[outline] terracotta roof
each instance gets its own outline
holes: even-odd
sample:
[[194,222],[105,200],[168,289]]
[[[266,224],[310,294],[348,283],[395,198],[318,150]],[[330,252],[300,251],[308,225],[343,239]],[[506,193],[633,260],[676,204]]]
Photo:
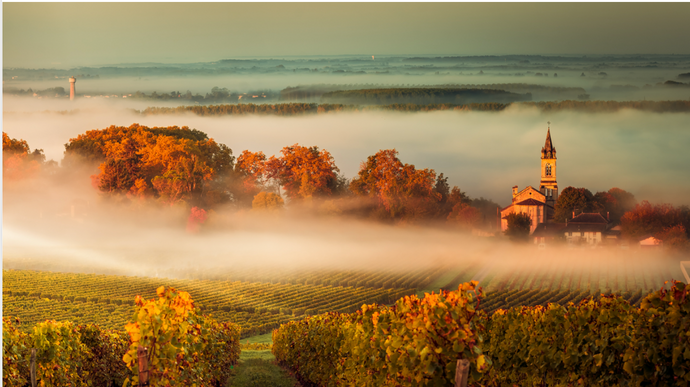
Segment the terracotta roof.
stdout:
[[606,231],[606,224],[600,224],[582,223],[578,224],[578,223],[572,224],[574,223],[569,222],[567,226],[563,230],[564,233],[569,232],[602,232],[602,233]]
[[608,222],[601,214],[597,213],[581,213],[572,219],[567,222],[570,223],[574,223],[603,224],[607,224]]
[[513,207],[514,204],[510,204],[510,205],[500,210],[500,212],[502,212],[512,207]]
[[527,206],[532,205],[539,205],[544,206],[545,204],[545,203],[538,201],[532,198],[524,200],[523,201],[515,204],[516,205],[523,205]]
[[537,225],[535,230],[531,236],[534,237],[547,237],[554,236],[563,232],[563,230],[567,225],[564,223],[541,223]]

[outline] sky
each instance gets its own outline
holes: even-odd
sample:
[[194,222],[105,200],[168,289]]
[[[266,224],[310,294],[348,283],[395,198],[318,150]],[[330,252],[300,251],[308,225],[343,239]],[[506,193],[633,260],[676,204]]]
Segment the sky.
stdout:
[[412,55],[588,54],[689,54],[690,47],[685,40],[690,34],[690,3],[347,3],[43,3],[3,2],[3,67],[62,68],[134,62],[189,63],[231,58],[323,55]]

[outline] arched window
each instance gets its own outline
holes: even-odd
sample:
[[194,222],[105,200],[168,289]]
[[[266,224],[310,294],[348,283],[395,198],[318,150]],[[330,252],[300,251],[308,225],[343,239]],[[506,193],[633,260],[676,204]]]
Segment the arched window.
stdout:
[[547,176],[551,176],[551,166],[550,164],[546,164],[545,169],[545,175]]

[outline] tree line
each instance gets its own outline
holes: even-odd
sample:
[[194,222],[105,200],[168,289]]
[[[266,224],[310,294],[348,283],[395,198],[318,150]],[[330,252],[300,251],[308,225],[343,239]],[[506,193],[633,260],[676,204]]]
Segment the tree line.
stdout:
[[504,90],[486,89],[444,88],[387,88],[383,89],[341,90],[324,93],[321,98],[322,103],[371,104],[378,105],[382,104],[403,103],[427,104],[432,103],[449,103],[460,104],[493,102],[506,103],[520,101],[528,101],[532,99],[531,94],[520,94],[508,92]]
[[148,94],[144,92],[138,91],[132,94],[131,98],[143,99],[168,100],[181,100],[185,101],[209,103],[228,102],[243,102],[249,100],[274,100],[278,98],[279,94],[269,90],[253,90],[243,93],[236,91],[232,91],[226,88],[213,87],[210,92],[203,95],[198,93],[194,94],[188,90],[184,93],[179,91],[171,91],[170,93],[154,91]]
[[548,102],[523,102],[521,106],[536,107],[545,112],[568,110],[586,112],[616,112],[624,109],[628,109],[659,113],[680,112],[690,112],[690,101],[681,100],[671,101],[582,101],[566,100],[568,101]]
[[430,85],[421,85],[399,84],[395,85],[367,84],[321,84],[305,85],[293,87],[287,87],[279,92],[281,100],[288,101],[311,99],[317,99],[326,93],[345,90],[381,89],[385,88],[392,89],[410,88],[453,89],[483,89],[504,90],[509,92],[525,94],[529,93],[555,97],[574,97],[578,95],[586,93],[585,89],[578,87],[566,87],[550,86],[521,83],[504,83],[500,84],[452,84]]
[[[465,229],[493,227],[498,204],[483,198],[472,199],[456,186],[451,188],[443,173],[438,174],[432,169],[419,169],[400,160],[395,149],[382,150],[369,157],[353,180],[343,177],[330,152],[315,146],[292,145],[284,147],[278,155],[268,157],[261,151],[253,152],[245,150],[236,158],[230,148],[211,139],[203,132],[185,127],[148,127],[134,124],[128,127],[112,126],[105,129],[90,130],[68,141],[61,169],[77,168],[84,165],[99,171],[90,177],[92,184],[103,197],[120,202],[151,202],[169,206],[182,205],[192,208],[188,228],[192,231],[206,219],[206,211],[227,206],[242,209],[280,211],[288,202],[291,207],[312,210],[325,215],[343,215],[367,218],[388,222],[412,222],[443,221]],[[5,162],[5,182],[33,177],[48,170],[48,163],[40,150],[32,157],[25,141],[11,139],[5,133],[3,144],[5,158],[16,157],[18,162]]]
[[[171,206],[182,205],[193,208],[188,227],[193,230],[206,220],[206,210],[229,206],[239,209],[280,211],[289,203],[290,207],[309,209],[325,215],[344,215],[390,222],[444,222],[465,230],[494,228],[499,205],[485,198],[471,198],[456,186],[451,187],[443,174],[427,168],[421,169],[401,161],[395,149],[385,149],[367,157],[354,178],[348,179],[342,175],[330,152],[317,146],[290,145],[283,148],[279,155],[268,157],[261,151],[244,150],[237,158],[228,146],[216,142],[201,131],[184,127],[148,127],[134,124],[128,127],[113,126],[80,134],[66,144],[62,168],[67,169],[85,164],[99,171],[91,176],[92,184],[104,197],[123,202],[147,201]],[[649,235],[664,240],[669,245],[684,249],[689,247],[690,208],[686,206],[675,207],[669,204],[638,203],[632,194],[619,188],[593,193],[585,188],[566,187],[559,195],[554,208],[554,221],[562,223],[581,213],[599,213],[615,225],[620,224],[623,237],[633,239]],[[13,139],[3,132],[3,170],[5,183],[37,176],[41,173],[54,173],[58,163],[45,160],[42,149],[31,151],[26,141]],[[510,219],[510,229],[521,225],[520,219]]]
[[31,88],[25,89],[21,89],[14,87],[4,87],[3,92],[4,94],[24,96],[35,96],[33,95],[44,97],[63,97],[69,94],[63,87],[59,87],[49,88],[42,90],[35,90],[35,91]]
[[382,105],[365,105],[334,103],[292,103],[270,104],[230,104],[195,106],[161,107],[149,107],[143,110],[134,110],[138,114],[147,115],[192,113],[203,116],[232,115],[245,115],[250,114],[287,116],[336,112],[363,112],[372,111],[423,112],[448,110],[469,111],[502,111],[511,106],[520,106],[533,107],[545,112],[573,110],[583,112],[615,112],[625,109],[662,113],[679,112],[690,112],[690,101],[582,101],[569,100],[557,102],[535,102],[501,103],[494,102],[461,104],[449,103],[433,103],[427,104],[405,103],[394,103]]
[[407,104],[371,105],[364,106],[358,105],[334,104],[300,103],[270,104],[250,104],[231,104],[196,106],[158,107],[149,107],[141,111],[135,110],[137,114],[147,115],[192,113],[202,116],[231,115],[245,115],[249,114],[287,116],[336,112],[394,111],[411,112],[449,110],[476,111],[502,111],[510,104],[492,103],[482,103],[461,105],[455,104],[428,104],[424,105],[408,103]]

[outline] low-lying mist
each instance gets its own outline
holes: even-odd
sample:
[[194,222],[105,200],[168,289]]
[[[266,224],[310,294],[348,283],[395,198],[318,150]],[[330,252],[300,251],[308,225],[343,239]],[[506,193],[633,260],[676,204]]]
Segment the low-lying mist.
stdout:
[[[303,117],[245,116],[204,117],[191,114],[143,116],[129,110],[130,106],[99,103],[76,105],[78,110],[71,114],[39,113],[33,104],[13,101],[12,106],[23,113],[6,114],[3,121],[5,131],[10,137],[26,139],[32,148],[44,149],[47,159],[62,160],[65,142],[88,130],[105,128],[111,125],[128,126],[134,123],[149,126],[187,126],[203,131],[218,142],[228,145],[237,157],[243,150],[262,151],[268,156],[278,154],[283,147],[297,143],[306,146],[317,146],[330,152],[343,175],[348,178],[356,177],[361,162],[381,149],[397,148],[401,160],[421,168],[430,168],[449,177],[449,184],[458,186],[472,197],[485,197],[504,205],[511,203],[511,186],[539,186],[540,151],[544,144],[549,120],[553,143],[558,153],[558,181],[561,189],[568,186],[585,187],[594,192],[618,187],[633,193],[638,200],[687,204],[690,197],[690,180],[685,178],[690,157],[686,150],[690,144],[687,113],[658,114],[627,110],[616,113],[581,113],[573,112],[543,113],[535,108],[512,107],[502,112],[469,112],[445,111],[426,113],[385,113],[371,112],[323,114]],[[65,104],[51,105],[44,102],[42,107],[63,110]]]
[[[539,185],[541,152],[550,120],[552,140],[558,154],[558,180],[561,190],[568,186],[585,187],[596,193],[616,186],[634,194],[638,200],[688,205],[690,182],[686,177],[690,163],[688,117],[686,113],[660,114],[626,110],[616,113],[543,113],[536,109],[512,107],[504,111],[491,113],[448,111],[425,113],[339,113],[289,117],[165,115],[145,116],[134,113],[129,105],[79,102],[71,115],[40,111],[66,109],[43,101],[41,107],[12,100],[16,113],[4,115],[3,130],[11,137],[27,140],[32,149],[43,148],[48,159],[61,160],[67,140],[92,129],[102,129],[111,125],[186,126],[203,131],[220,143],[228,144],[236,157],[244,150],[265,152],[267,156],[278,154],[283,147],[297,143],[329,150],[344,177],[355,178],[361,162],[381,149],[397,148],[401,161],[442,173],[470,196],[490,198],[503,206],[511,203],[511,186]],[[99,196],[88,177],[97,170],[61,171],[45,178],[3,185],[3,267],[184,278],[190,273],[225,273],[249,267],[291,270],[337,269],[342,270],[420,269],[431,265],[470,266],[508,277],[519,270],[585,270],[606,260],[640,273],[657,266],[659,261],[615,248],[597,251],[556,246],[540,252],[531,244],[520,246],[495,238],[474,237],[442,224],[436,227],[389,225],[343,217],[308,215],[290,204],[282,215],[267,215],[247,210],[216,208],[198,233],[186,232],[188,207],[163,207],[144,202],[121,205]],[[565,265],[563,269],[553,269],[554,262]]]
[[[630,67],[584,64],[560,66],[549,63],[527,65],[487,63],[450,64],[444,63],[378,63],[362,65],[365,71],[358,71],[357,67],[340,67],[324,62],[319,64],[289,65],[279,72],[266,73],[264,69],[240,69],[233,73],[201,75],[193,73],[178,75],[140,75],[136,67],[123,69],[122,75],[82,76],[84,70],[78,69],[68,72],[44,70],[42,76],[22,75],[11,76],[15,71],[8,69],[3,80],[3,88],[30,89],[35,91],[58,87],[69,91],[69,76],[77,76],[76,90],[78,95],[101,95],[143,92],[149,95],[155,90],[158,94],[176,92],[206,95],[215,87],[226,88],[230,91],[242,93],[261,90],[278,92],[288,87],[324,84],[347,85],[358,85],[362,88],[416,87],[453,84],[458,85],[527,84],[551,87],[571,87],[584,88],[592,100],[667,100],[686,99],[690,97],[687,81],[678,78],[679,74],[688,70],[682,64],[665,62],[648,68],[638,65]],[[669,80],[678,81],[687,85],[668,87],[660,85]]]
[[[38,198],[58,201],[69,189],[63,189],[23,200],[23,205],[6,207],[3,236],[4,268],[171,278],[214,279],[247,278],[246,273],[281,273],[288,275],[298,272],[340,271],[377,272],[411,272],[442,267],[449,273],[459,273],[466,280],[472,279],[491,290],[510,288],[579,289],[597,291],[651,289],[661,287],[664,281],[683,278],[676,261],[667,259],[657,253],[641,251],[632,245],[627,251],[615,246],[594,250],[590,248],[570,248],[564,243],[550,244],[546,250],[538,250],[533,243],[517,244],[495,238],[473,236],[450,227],[394,226],[349,218],[307,215],[299,209],[288,209],[281,213],[270,214],[222,209],[212,212],[197,234],[185,231],[186,210],[182,207],[157,207],[143,203],[121,206],[91,196],[88,207],[79,206],[72,216],[68,204],[63,212],[37,211],[45,209],[33,201]],[[6,200],[17,200],[11,191]]]

